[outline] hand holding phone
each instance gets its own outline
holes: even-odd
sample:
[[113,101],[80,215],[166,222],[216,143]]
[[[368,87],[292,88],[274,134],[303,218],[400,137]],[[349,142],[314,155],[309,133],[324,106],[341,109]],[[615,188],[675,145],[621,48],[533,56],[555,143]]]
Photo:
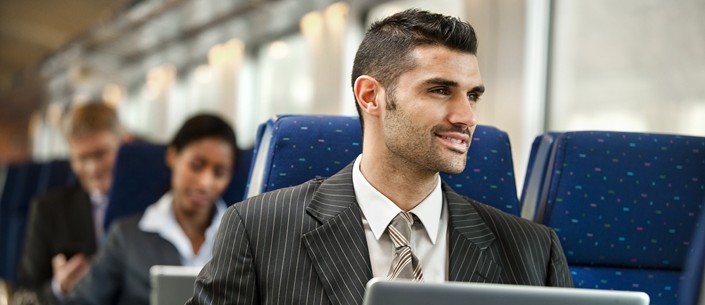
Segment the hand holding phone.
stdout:
[[58,283],[61,291],[64,295],[70,292],[82,277],[88,272],[90,265],[90,261],[88,257],[81,253],[74,253],[68,260],[66,254],[62,253],[52,257],[53,276],[54,280]]

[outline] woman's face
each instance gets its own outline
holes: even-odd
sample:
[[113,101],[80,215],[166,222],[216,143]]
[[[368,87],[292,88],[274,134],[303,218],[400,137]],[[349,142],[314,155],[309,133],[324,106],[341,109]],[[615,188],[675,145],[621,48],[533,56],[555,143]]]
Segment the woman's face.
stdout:
[[174,208],[185,214],[195,214],[201,212],[210,212],[215,202],[222,194],[229,183],[233,166],[233,156],[234,152],[231,146],[219,138],[205,138],[191,142],[179,152],[170,147],[167,154],[167,162],[172,171],[171,187],[174,198]]

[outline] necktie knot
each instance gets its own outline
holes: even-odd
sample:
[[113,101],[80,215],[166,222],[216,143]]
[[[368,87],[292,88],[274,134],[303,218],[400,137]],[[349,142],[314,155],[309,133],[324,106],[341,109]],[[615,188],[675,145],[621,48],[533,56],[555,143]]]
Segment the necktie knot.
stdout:
[[398,248],[406,246],[408,247],[410,243],[411,234],[411,230],[414,220],[412,214],[407,212],[402,211],[392,220],[388,228],[389,234],[395,247]]

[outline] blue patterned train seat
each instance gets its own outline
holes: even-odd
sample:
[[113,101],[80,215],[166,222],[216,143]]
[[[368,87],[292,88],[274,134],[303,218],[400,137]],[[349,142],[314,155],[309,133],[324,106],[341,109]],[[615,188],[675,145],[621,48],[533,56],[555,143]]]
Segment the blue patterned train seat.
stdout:
[[[362,138],[360,125],[358,117],[335,116],[285,115],[276,117],[260,125],[255,150],[255,156],[247,192],[248,197],[272,190],[300,184],[316,177],[330,177],[354,160],[362,152]],[[442,179],[458,192],[509,213],[518,215],[520,210],[516,188],[509,138],[506,133],[494,127],[478,125],[474,133],[465,171],[457,175],[441,174]]]
[[686,255],[689,249],[692,235],[705,195],[705,138],[673,135],[617,132],[586,132],[566,132],[556,139],[548,171],[550,175],[542,214],[537,220],[555,229],[562,242],[577,287],[645,291],[650,295],[652,304],[677,304],[677,296]]

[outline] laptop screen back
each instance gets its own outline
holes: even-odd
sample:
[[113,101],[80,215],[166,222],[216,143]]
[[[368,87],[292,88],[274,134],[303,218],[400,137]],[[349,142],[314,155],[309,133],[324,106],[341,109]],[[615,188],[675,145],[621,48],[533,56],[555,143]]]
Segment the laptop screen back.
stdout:
[[157,265],[150,268],[151,287],[150,300],[150,305],[163,305],[184,304],[193,294],[195,280],[202,267],[167,266]]
[[642,292],[569,288],[547,287],[470,283],[451,282],[445,283],[423,283],[407,281],[390,281],[374,279],[368,282],[363,304],[368,305],[425,305],[429,304],[440,305],[588,305],[649,305],[649,296]]

